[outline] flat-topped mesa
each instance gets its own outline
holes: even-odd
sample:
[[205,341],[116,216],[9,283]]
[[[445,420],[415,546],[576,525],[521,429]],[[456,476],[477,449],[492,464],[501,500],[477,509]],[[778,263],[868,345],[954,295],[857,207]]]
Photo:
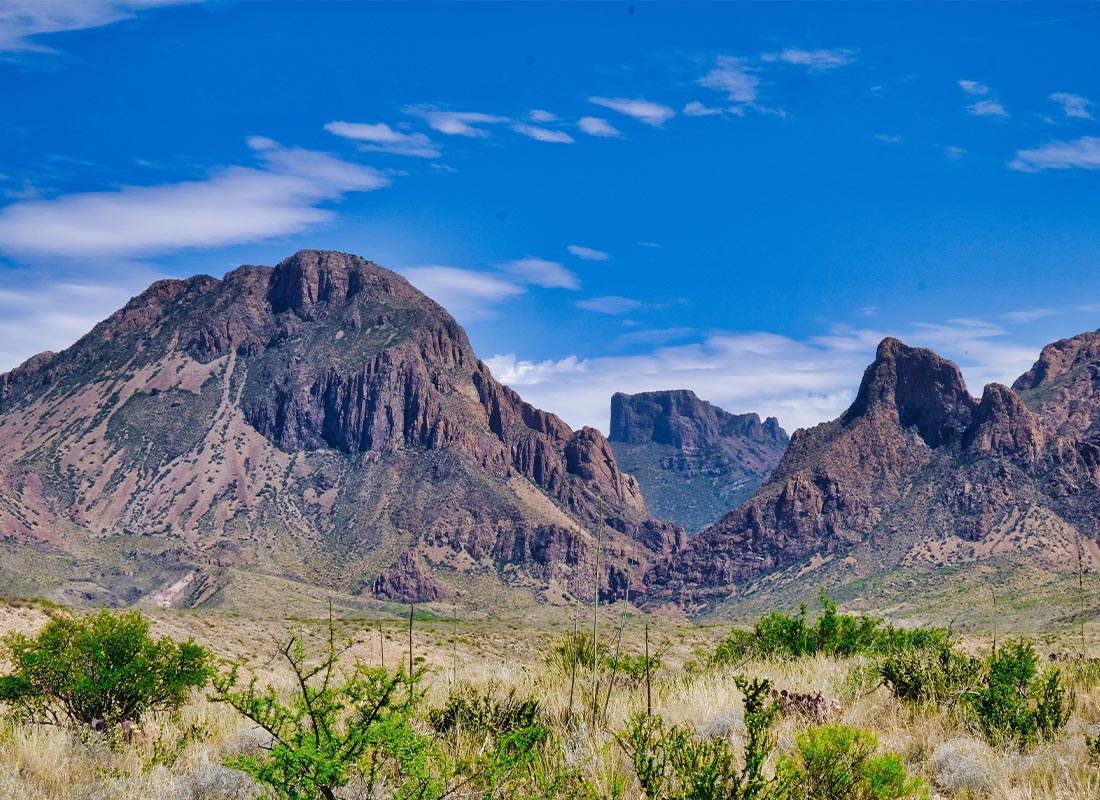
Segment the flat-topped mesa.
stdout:
[[636,444],[651,442],[678,447],[696,447],[715,443],[723,437],[737,436],[758,441],[772,441],[784,447],[788,438],[773,416],[762,422],[756,413],[732,414],[698,398],[691,390],[682,389],[647,392],[635,394],[615,393],[611,401],[610,441]]
[[865,371],[856,399],[841,419],[845,426],[868,414],[884,413],[896,416],[899,424],[904,428],[915,427],[926,444],[933,448],[957,442],[970,423],[976,403],[967,390],[958,366],[927,349],[910,347],[895,338],[888,337],[879,344],[875,360]]

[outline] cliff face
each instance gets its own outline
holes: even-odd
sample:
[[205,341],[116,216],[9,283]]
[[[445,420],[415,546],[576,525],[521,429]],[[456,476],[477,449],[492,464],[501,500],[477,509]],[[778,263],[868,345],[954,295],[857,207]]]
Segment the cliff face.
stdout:
[[688,389],[630,394],[617,393],[611,399],[611,445],[622,468],[638,478],[651,513],[694,532],[714,522],[749,497],[777,465],[790,440],[773,417],[762,422],[756,413],[735,415],[702,400]]
[[1100,564],[1100,473],[1091,423],[1097,404],[1090,376],[1100,365],[1095,333],[1047,347],[1036,366],[1010,388],[991,383],[978,401],[969,395],[957,366],[929,351],[908,347],[894,339],[883,340],[851,406],[839,419],[796,432],[776,471],[750,500],[692,540],[686,551],[657,565],[648,575],[651,602],[680,602],[697,610],[735,595],[764,575],[802,577],[828,565],[834,577],[880,575],[902,565],[953,565],[1005,553],[1023,554],[1052,569],[1075,569],[1079,542],[1084,542],[1084,558]]
[[154,557],[167,571],[214,566],[292,577],[352,592],[423,601],[452,595],[478,574],[552,601],[591,593],[595,530],[605,528],[607,568],[600,590],[609,599],[625,595],[648,563],[679,548],[683,532],[647,516],[637,482],[619,469],[607,441],[595,429],[574,430],[498,383],[474,354],[463,330],[446,312],[400,277],[368,261],[341,253],[302,251],[274,268],[243,266],[220,280],[208,277],[158,282],[62,354],[43,354],[0,378],[0,475],[0,535],[26,542],[49,539],[60,558],[90,554],[125,573],[92,576],[98,590],[127,602],[149,590],[138,571],[120,565]]

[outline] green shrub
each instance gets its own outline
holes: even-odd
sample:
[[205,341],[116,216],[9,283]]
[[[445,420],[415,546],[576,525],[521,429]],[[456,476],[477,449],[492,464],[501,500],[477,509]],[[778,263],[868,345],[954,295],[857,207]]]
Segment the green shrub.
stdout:
[[0,700],[11,705],[18,717],[29,721],[61,725],[88,724],[98,720],[108,728],[127,720],[136,722],[148,711],[177,708],[184,703],[191,689],[204,685],[210,673],[208,652],[191,640],[179,644],[166,637],[155,641],[149,636],[149,624],[138,611],[117,614],[104,609],[84,618],[58,617],[49,622],[35,639],[16,632],[3,638],[4,650],[14,667],[12,673],[0,677]]
[[904,648],[890,652],[881,659],[879,670],[884,684],[897,699],[918,705],[932,704],[952,706],[975,689],[981,672],[981,661],[964,655],[947,644],[941,644],[933,648]]
[[879,618],[839,614],[835,603],[823,591],[819,597],[823,610],[812,625],[807,622],[807,605],[802,603],[798,617],[775,611],[766,614],[757,621],[752,632],[735,630],[716,650],[710,661],[717,664],[736,664],[755,658],[796,658],[820,653],[845,657],[860,653],[881,653],[897,650],[937,646],[948,641],[948,632],[937,628],[901,629],[883,625]]
[[900,758],[893,754],[874,756],[878,746],[877,738],[870,732],[839,725],[808,729],[798,734],[794,754],[780,758],[776,773],[789,792],[789,797],[804,800],[895,800],[899,798],[928,797],[928,790],[918,778],[910,779]]
[[770,699],[771,682],[761,679],[746,680],[743,676],[736,676],[737,685],[744,695],[744,715],[747,735],[740,766],[729,742],[724,739],[705,740],[675,725],[666,728],[660,716],[648,717],[638,714],[617,738],[630,759],[646,800],[759,800],[786,797],[779,783],[764,776],[764,764],[774,744],[771,727],[780,707]]
[[994,651],[985,661],[982,684],[969,696],[970,706],[983,736],[992,744],[1014,739],[1021,748],[1032,746],[1038,742],[1052,740],[1066,725],[1074,703],[1072,696],[1061,686],[1059,670],[1051,669],[1039,673],[1038,657],[1030,644],[1019,640]]
[[261,689],[253,676],[245,688],[238,688],[238,666],[213,678],[214,700],[227,703],[266,732],[271,740],[260,755],[240,754],[226,761],[227,766],[246,772],[282,800],[334,800],[336,790],[357,778],[362,796],[371,796],[383,783],[399,786],[393,797],[403,800],[436,798],[442,793],[442,784],[432,773],[432,741],[413,730],[411,717],[419,697],[416,691],[422,673],[388,672],[384,667],[371,668],[357,663],[344,673],[336,667],[341,651],[334,644],[334,628],[331,623],[328,652],[316,665],[308,666],[302,642],[293,637],[279,651],[293,672],[296,688],[285,702],[272,686]]
[[1020,640],[1001,647],[983,659],[967,656],[946,645],[930,650],[902,650],[883,657],[880,668],[884,685],[899,699],[918,705],[945,705],[957,708],[992,745],[1014,740],[1022,749],[1055,738],[1067,723],[1074,704],[1073,696],[1062,684],[1058,669],[1040,671],[1038,657],[1030,644]]

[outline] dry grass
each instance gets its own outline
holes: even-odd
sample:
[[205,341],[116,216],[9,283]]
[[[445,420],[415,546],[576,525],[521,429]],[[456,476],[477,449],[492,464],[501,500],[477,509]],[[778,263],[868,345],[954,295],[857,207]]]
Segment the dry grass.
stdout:
[[[1100,768],[1087,754],[1083,735],[1100,732],[1100,675],[1070,665],[1066,670],[1079,702],[1062,738],[1023,754],[1013,749],[988,747],[951,712],[917,712],[896,701],[874,678],[868,660],[815,657],[792,662],[772,661],[746,664],[737,671],[771,679],[777,687],[800,692],[820,691],[840,704],[828,721],[874,731],[883,751],[900,753],[911,773],[920,775],[940,798],[1004,798],[1008,800],[1094,800],[1100,796]],[[128,800],[139,798],[174,800],[227,800],[256,797],[258,790],[247,777],[221,765],[226,756],[260,746],[262,739],[249,723],[227,707],[197,694],[178,717],[156,716],[143,724],[132,742],[112,747],[102,736],[78,735],[59,729],[0,721],[0,798],[41,798],[45,800]],[[537,698],[560,732],[567,764],[579,766],[601,796],[609,796],[615,780],[630,777],[629,765],[613,737],[631,715],[645,710],[645,685],[623,679],[617,681],[604,722],[591,726],[590,674],[579,673],[572,720],[567,725],[570,677],[548,669],[542,658],[549,644],[573,627],[570,618],[532,629],[486,620],[453,622],[440,619],[416,622],[414,657],[427,671],[427,705],[440,706],[455,682],[502,694],[510,689]],[[706,736],[739,740],[744,734],[741,697],[734,683],[735,670],[705,669],[698,664],[726,630],[651,619],[651,647],[663,660],[653,688],[654,713]],[[165,611],[151,613],[155,633],[182,638],[192,637],[221,656],[241,662],[278,686],[290,677],[274,657],[276,642],[293,632],[317,652],[324,646],[325,620],[283,621]],[[407,622],[396,618],[382,621],[340,620],[339,635],[354,642],[347,657],[369,664],[407,664]],[[0,631],[35,631],[56,611],[47,607],[0,605]],[[813,722],[791,714],[776,724],[777,753],[791,750],[797,733]],[[642,619],[627,620],[622,652],[642,653]],[[618,622],[617,610],[608,609],[602,628],[610,633]],[[637,787],[627,782],[626,799],[639,798]],[[986,644],[976,639],[968,645],[978,650]]]

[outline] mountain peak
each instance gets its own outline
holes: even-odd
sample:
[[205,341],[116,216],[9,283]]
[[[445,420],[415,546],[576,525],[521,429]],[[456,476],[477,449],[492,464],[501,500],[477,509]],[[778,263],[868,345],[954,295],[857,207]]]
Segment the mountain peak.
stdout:
[[960,370],[954,363],[927,349],[910,347],[896,338],[888,337],[879,344],[875,360],[866,370],[855,400],[842,419],[846,425],[862,417],[878,413],[896,414],[902,428],[916,427],[925,443],[934,448],[957,440],[959,436],[969,425],[976,403],[967,390]]

